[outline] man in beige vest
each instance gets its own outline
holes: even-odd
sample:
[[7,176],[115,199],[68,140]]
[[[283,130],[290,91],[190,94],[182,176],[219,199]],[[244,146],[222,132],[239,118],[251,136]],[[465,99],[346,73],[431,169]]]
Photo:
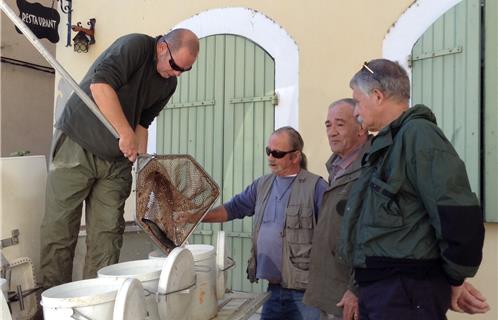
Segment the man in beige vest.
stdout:
[[222,222],[254,215],[253,221],[252,250],[247,269],[249,281],[254,282],[262,278],[269,282],[268,291],[272,293],[270,299],[264,304],[261,319],[312,320],[320,318],[318,309],[304,305],[302,300],[308,281],[311,245],[319,205],[327,184],[322,178],[306,170],[306,160],[303,150],[303,141],[299,133],[291,127],[284,127],[276,130],[270,137],[266,149],[269,167],[272,173],[257,179],[242,192],[224,204],[209,211],[203,220],[205,222]]

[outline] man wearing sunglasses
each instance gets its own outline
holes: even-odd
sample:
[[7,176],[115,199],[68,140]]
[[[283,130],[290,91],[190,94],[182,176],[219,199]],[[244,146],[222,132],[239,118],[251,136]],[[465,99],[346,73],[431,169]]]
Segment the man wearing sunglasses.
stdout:
[[252,253],[247,265],[248,278],[252,283],[262,278],[269,281],[268,291],[272,293],[270,299],[264,304],[261,319],[315,320],[319,318],[319,310],[303,304],[302,300],[308,281],[308,274],[312,239],[322,195],[327,187],[326,182],[320,177],[306,170],[306,158],[303,152],[304,143],[299,133],[291,127],[283,127],[272,133],[265,149],[271,174],[258,178],[241,193],[235,196],[228,202],[209,211],[202,222],[221,222],[253,216]]
[[[356,280],[359,286],[360,319],[378,320],[405,319],[445,319],[448,308],[461,312],[468,311],[469,291],[464,283],[465,278],[474,276],[481,262],[484,234],[483,217],[477,196],[471,191],[464,164],[444,134],[437,126],[434,114],[425,105],[417,105],[409,108],[410,85],[407,73],[399,64],[385,59],[376,59],[364,64],[350,82],[356,104],[355,115],[369,131],[379,131],[372,141],[372,145],[363,158],[361,174],[351,192],[342,222],[338,250],[340,259],[354,267]],[[484,301],[479,301],[483,313],[489,308]]]
[[353,184],[359,177],[361,170],[361,159],[370,146],[371,137],[353,115],[355,100],[346,98],[334,102],[329,106],[325,123],[326,131],[330,147],[333,154],[327,162],[326,166],[329,173],[329,187],[323,196],[317,227],[314,234],[308,285],[304,298],[304,302],[321,310],[321,320],[336,319],[342,319],[346,320],[357,319],[359,315],[357,294],[357,288],[354,284],[352,269],[336,259],[335,255],[340,226],[346,203]]
[[197,36],[188,29],[176,29],[163,36],[153,37],[141,34],[131,34],[120,37],[96,59],[79,85],[95,102],[102,113],[120,135],[118,140],[112,135],[75,94],[71,96],[55,126],[52,155],[47,183],[46,210],[41,230],[41,261],[42,285],[46,288],[72,281],[73,258],[80,225],[82,204],[85,203],[86,214],[87,250],[83,275],[85,279],[95,277],[98,269],[118,262],[124,228],[124,204],[131,191],[131,167],[138,154],[146,152],[147,140],[147,128],[164,107],[176,89],[178,76],[183,72],[190,70],[198,55],[199,43]]

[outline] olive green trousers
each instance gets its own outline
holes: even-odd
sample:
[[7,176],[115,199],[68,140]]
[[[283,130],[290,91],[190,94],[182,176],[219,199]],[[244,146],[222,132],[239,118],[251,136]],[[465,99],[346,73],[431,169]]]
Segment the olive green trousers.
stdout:
[[59,131],[54,134],[52,157],[50,162],[46,190],[45,214],[41,225],[41,286],[47,288],[72,281],[73,261],[81,222],[83,202],[85,205],[86,237],[87,248],[83,273],[83,278],[94,278],[100,268],[118,262],[123,239],[125,223],[123,218],[125,201],[130,193],[132,180],[131,175],[131,163],[126,159],[114,162],[102,160],[84,149]]

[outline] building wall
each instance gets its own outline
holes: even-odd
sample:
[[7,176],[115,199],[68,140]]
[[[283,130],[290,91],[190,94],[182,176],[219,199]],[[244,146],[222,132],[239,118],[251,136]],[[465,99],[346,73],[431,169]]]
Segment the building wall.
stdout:
[[[424,6],[432,1],[422,0],[415,2],[411,0],[347,1],[314,0],[310,1],[292,0],[263,1],[255,0],[230,1],[226,0],[170,1],[166,2],[149,0],[139,2],[131,0],[113,1],[104,1],[89,0],[72,3],[74,7],[73,20],[85,23],[90,18],[96,18],[96,43],[87,54],[78,54],[58,43],[57,56],[59,60],[77,80],[81,79],[90,63],[118,36],[133,32],[137,32],[158,35],[166,32],[173,27],[210,9],[233,7],[247,8],[265,16],[281,27],[297,44],[299,55],[298,75],[299,73],[298,126],[306,142],[305,151],[309,157],[310,170],[325,175],[324,163],[330,154],[323,125],[328,104],[334,100],[351,95],[348,83],[353,73],[357,71],[365,60],[381,56],[397,45],[392,43],[387,44],[383,41],[391,35],[403,37],[403,32],[408,32],[413,38],[409,23],[407,29],[394,32],[398,20],[404,13]],[[497,289],[498,285],[497,270],[498,260],[498,227],[488,223],[483,264],[476,278],[471,280],[488,298],[493,310],[482,316],[475,316],[475,319],[497,319],[498,297]],[[417,14],[418,18],[414,23],[431,24],[425,20],[438,18],[433,16],[434,10],[445,11],[445,5],[436,5],[428,11],[421,11]],[[467,317],[451,313],[450,319],[462,319]],[[389,53],[388,57],[406,58],[407,54],[396,55]],[[438,3],[446,3],[446,7],[452,5],[451,1],[438,1]]]
[[[80,21],[84,24],[90,18],[96,18],[96,44],[92,46],[87,54],[74,53],[71,48],[65,48],[60,42],[57,47],[57,58],[77,80],[81,79],[90,63],[115,39],[121,35],[133,32],[138,32],[153,35],[163,34],[183,21],[209,9],[232,7],[242,7],[252,9],[266,16],[284,29],[297,44],[299,52],[299,127],[305,141],[317,141],[306,145],[306,152],[310,160],[310,168],[325,175],[324,163],[329,152],[323,124],[328,104],[333,100],[350,95],[348,81],[352,74],[360,68],[364,60],[381,55],[382,41],[387,31],[394,22],[410,4],[411,0],[353,1],[262,1],[152,1],[138,2],[129,0],[100,2],[92,0],[83,2],[73,2],[73,21]],[[354,21],[348,16],[344,12],[354,13]],[[391,8],[380,11],[376,8]],[[319,131],[316,127],[324,129]]]
[[[1,131],[0,138],[1,152],[0,156],[5,157],[15,152],[28,150],[33,155],[48,155],[52,132],[54,84],[55,74],[48,73],[2,62],[1,67]],[[44,66],[51,67],[29,42],[24,35],[17,33],[13,24],[7,16],[2,13],[1,20],[1,56]],[[42,43],[54,56],[55,52],[55,45],[43,38]],[[5,0],[14,12],[19,12],[15,0]],[[42,0],[39,3],[47,7],[51,7],[52,1]],[[65,17],[61,15],[61,23],[65,23]]]

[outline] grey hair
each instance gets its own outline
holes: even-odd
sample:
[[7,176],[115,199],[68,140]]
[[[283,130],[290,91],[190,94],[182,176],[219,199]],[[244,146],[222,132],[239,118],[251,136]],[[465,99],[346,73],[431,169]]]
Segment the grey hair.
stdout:
[[368,95],[375,89],[381,91],[387,98],[391,98],[402,103],[410,99],[410,82],[406,71],[399,63],[384,59],[375,59],[365,63],[365,65],[353,77],[350,82],[350,88],[356,87]]
[[[354,113],[354,109],[356,106],[356,102],[354,99],[350,98],[343,98],[333,102],[329,105],[328,110],[329,110],[335,107],[340,104],[346,104],[351,106]],[[361,126],[361,119],[358,117],[354,117],[356,121],[357,124]]]
[[301,155],[300,167],[306,170],[307,168],[307,158],[303,151],[304,146],[304,142],[299,132],[290,126],[286,126],[279,128],[272,133],[272,135],[279,134],[284,132],[288,134],[290,146],[292,150],[300,151]]
[[178,50],[183,47],[186,47],[193,56],[197,56],[199,49],[199,41],[196,35],[192,31],[188,29],[179,28],[171,31],[161,37],[160,41],[168,42],[167,43],[171,51],[174,52]]
[[354,99],[350,98],[342,98],[344,99],[340,99],[333,102],[329,105],[329,109],[331,109],[340,104],[347,104],[353,107],[354,108],[356,104],[356,102]]

